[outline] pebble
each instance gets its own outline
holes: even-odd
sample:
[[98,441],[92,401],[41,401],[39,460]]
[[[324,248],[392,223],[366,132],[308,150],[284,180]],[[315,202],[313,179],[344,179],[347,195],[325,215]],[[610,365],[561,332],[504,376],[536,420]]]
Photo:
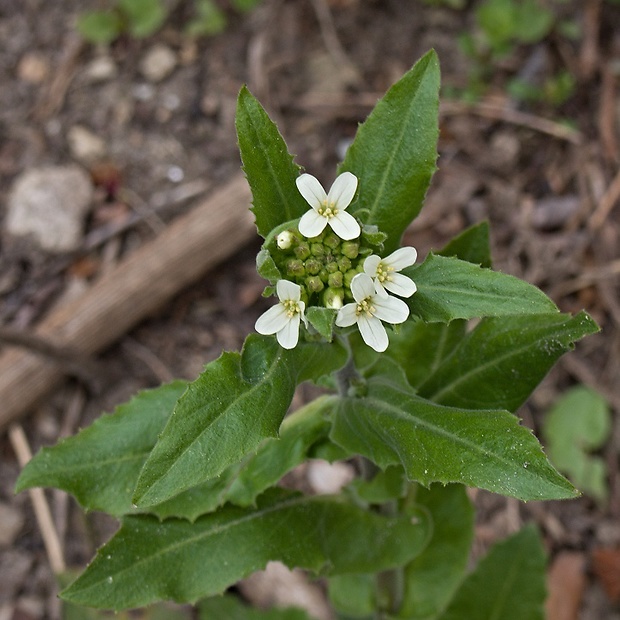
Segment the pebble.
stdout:
[[104,157],[106,153],[106,146],[104,140],[83,126],[79,125],[75,125],[68,129],[67,138],[72,156],[79,161],[85,163],[91,163]]
[[146,79],[152,82],[160,82],[171,74],[177,63],[177,57],[171,48],[162,44],[156,44],[147,50],[140,63],[139,67],[142,74]]
[[106,55],[102,55],[95,58],[85,67],[84,75],[88,83],[98,83],[108,81],[116,77],[118,70],[116,64],[110,56]]
[[313,460],[308,463],[307,475],[308,481],[314,492],[318,494],[335,494],[340,492],[345,485],[351,482],[354,477],[354,472],[351,466],[345,463],[338,462],[332,463],[321,460]]
[[89,175],[81,168],[75,165],[49,166],[32,169],[20,175],[14,183],[9,196],[7,214],[5,220],[5,231],[8,236],[16,239],[30,239],[45,251],[58,253],[72,251],[79,247],[82,237],[83,224],[92,198],[93,188]]
[[40,84],[45,80],[49,73],[49,60],[41,54],[36,52],[30,52],[21,57],[16,69],[17,77],[21,80],[33,84]]

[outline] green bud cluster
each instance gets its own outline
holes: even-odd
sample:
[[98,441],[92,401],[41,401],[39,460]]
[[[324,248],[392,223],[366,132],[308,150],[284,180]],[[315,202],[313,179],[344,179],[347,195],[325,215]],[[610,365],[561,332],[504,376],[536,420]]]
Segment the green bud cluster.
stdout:
[[281,232],[271,252],[273,258],[284,277],[300,285],[302,292],[302,299],[306,304],[337,308],[353,299],[350,290],[351,281],[355,275],[362,272],[364,259],[377,250],[364,242],[363,237],[349,241],[343,241],[328,228],[316,237],[310,238],[303,237],[295,228]]

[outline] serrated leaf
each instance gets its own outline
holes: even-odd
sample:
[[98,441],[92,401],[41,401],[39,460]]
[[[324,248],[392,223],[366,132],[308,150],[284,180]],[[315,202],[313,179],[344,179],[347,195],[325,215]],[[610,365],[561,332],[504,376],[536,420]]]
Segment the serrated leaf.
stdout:
[[252,192],[253,200],[252,210],[256,219],[256,224],[259,234],[266,238],[273,229],[284,222],[299,218],[310,208],[298,191],[295,182],[301,168],[295,164],[280,133],[263,108],[244,85],[239,94],[236,115],[236,127],[240,153],[245,173]]
[[599,328],[584,311],[573,317],[560,313],[524,316],[510,316],[484,319],[464,337],[448,358],[419,386],[419,395],[441,404],[475,409],[484,408],[503,408],[514,411],[521,406],[563,353],[572,349],[575,342],[586,335],[597,332]]
[[347,488],[348,491],[353,492],[354,496],[367,503],[372,504],[383,504],[391,500],[404,497],[406,493],[407,485],[403,469],[399,466],[391,466],[383,471],[379,469],[371,480],[365,480],[361,478],[354,479]]
[[229,466],[221,475],[189,489],[162,503],[147,510],[161,519],[173,517],[183,518],[193,521],[198,517],[213,511],[227,502],[244,507],[253,505],[258,495],[277,482],[288,472],[304,460],[314,444],[327,436],[330,426],[325,416],[330,412],[333,406],[326,397],[320,397],[286,417],[281,426],[279,437],[266,439],[259,447],[255,453],[248,456],[240,463]]
[[471,263],[454,258],[436,255],[431,253],[421,265],[405,269],[401,272],[412,279],[417,284],[417,292],[406,300],[411,310],[412,314],[427,322],[449,322],[455,319],[467,319],[488,316],[498,316],[522,314],[542,314],[557,311],[557,307],[542,291],[530,284],[512,276],[480,267]]
[[199,620],[312,620],[310,616],[304,610],[292,607],[282,608],[260,609],[253,608],[244,603],[237,597],[231,594],[223,594],[225,595],[210,598],[200,602],[199,607]]
[[140,507],[153,506],[205,481],[220,475],[228,466],[238,462],[246,455],[255,450],[264,439],[277,436],[279,427],[290,404],[296,384],[338,369],[347,359],[342,346],[338,344],[300,343],[295,349],[287,350],[280,347],[274,338],[254,334],[247,337],[242,353],[225,353],[217,360],[209,364],[197,380],[190,384],[183,397],[179,400],[169,421],[150,455],[138,480],[133,501]]
[[487,268],[492,267],[492,261],[490,249],[489,229],[489,225],[488,221],[483,221],[466,229],[440,250],[437,254],[448,257],[453,256],[465,261]]
[[464,487],[460,485],[441,486],[434,484],[429,489],[417,488],[414,496],[416,505],[425,507],[430,513],[433,526],[432,536],[427,546],[405,569],[403,599],[400,611],[396,617],[412,620],[432,620],[446,606],[462,580],[467,567],[473,535],[474,519],[475,514]]
[[183,381],[176,381],[156,389],[142,392],[127,403],[119,406],[113,414],[103,416],[75,436],[63,440],[53,447],[43,449],[25,466],[16,484],[16,492],[35,486],[50,486],[70,492],[85,509],[103,511],[115,516],[135,512],[130,499],[140,471],[172,412],[176,402],[186,389],[187,383]]
[[438,620],[487,620],[491,619],[512,620],[544,620],[544,602],[546,597],[545,578],[545,554],[538,534],[533,526],[527,526],[517,534],[493,547],[485,558],[481,560],[475,570],[460,587],[445,613],[440,616]]
[[588,454],[602,447],[609,437],[611,430],[611,417],[608,404],[604,398],[595,391],[584,386],[575,386],[558,400],[545,417],[543,431],[547,439],[549,457],[558,469],[568,475],[578,488],[601,502],[607,498],[606,467],[602,458]]
[[[99,550],[96,557],[86,570],[62,595],[66,600],[98,608],[123,609],[146,605],[161,599],[171,599],[177,602],[190,602],[220,593],[243,577],[264,567],[268,561],[279,560],[288,565],[311,570],[316,573],[333,574],[382,570],[404,563],[416,556],[425,545],[429,525],[423,513],[415,514],[415,524],[410,517],[386,518],[364,510],[336,496],[305,497],[275,488],[260,499],[257,509],[244,509],[228,506],[215,513],[203,516],[193,523],[172,519],[161,524],[156,518],[144,515],[125,517],[117,534]],[[374,545],[359,545],[362,540],[372,540]]]
[[359,178],[358,200],[350,208],[350,212],[359,214],[363,221],[375,225],[388,236],[385,242],[385,252],[389,253],[399,247],[402,234],[421,209],[423,200],[436,167],[438,130],[438,97],[440,76],[438,59],[435,51],[430,51],[417,62],[412,69],[390,88],[358,130],[356,137],[348,150],[339,172],[350,171]]
[[365,456],[382,468],[402,463],[409,479],[427,485],[433,482],[458,482],[525,500],[574,498],[578,493],[549,463],[531,431],[519,425],[516,417],[506,411],[496,410],[472,410],[442,406],[420,398],[407,383],[396,380],[398,366],[390,373],[384,363],[376,376],[370,376],[367,382],[367,396],[358,398],[342,397],[334,416],[331,439],[351,452]]

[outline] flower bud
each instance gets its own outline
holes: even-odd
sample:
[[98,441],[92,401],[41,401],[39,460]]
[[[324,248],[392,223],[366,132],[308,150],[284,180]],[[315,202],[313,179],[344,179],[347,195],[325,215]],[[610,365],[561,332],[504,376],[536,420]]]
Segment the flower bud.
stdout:
[[310,248],[308,244],[304,242],[300,242],[294,249],[294,252],[296,257],[301,260],[306,260],[310,255]]
[[338,261],[338,266],[340,271],[344,273],[351,269],[352,265],[352,263],[350,259],[345,256],[341,256],[339,260]]
[[325,283],[327,283],[330,274],[329,273],[325,268],[323,268],[319,271],[318,275],[321,280]]
[[323,240],[323,244],[333,250],[337,249],[340,244],[340,238],[336,234],[332,233],[328,233]]
[[333,273],[339,270],[339,267],[337,262],[333,261],[326,263],[325,268],[329,274]]
[[279,249],[284,250],[291,248],[295,239],[295,237],[291,231],[285,230],[278,234],[276,238],[276,242]]
[[288,276],[304,276],[306,273],[304,266],[301,260],[292,258],[287,260],[285,265],[286,267],[286,271]]
[[317,293],[324,289],[324,284],[318,276],[312,276],[307,278],[305,282],[307,288],[310,293]]
[[322,267],[321,263],[315,258],[311,257],[305,261],[305,266],[306,272],[312,275],[318,274]]
[[321,258],[326,255],[326,251],[325,246],[321,243],[313,243],[310,247],[311,254],[317,258]]
[[333,309],[339,309],[343,306],[344,292],[342,288],[332,288],[330,287],[325,290],[323,294],[323,302],[325,307]]
[[354,241],[347,241],[342,243],[341,250],[341,254],[346,257],[350,259],[356,259],[359,253],[359,243]]
[[344,283],[344,278],[342,272],[337,271],[334,273],[330,274],[327,283],[329,287],[334,288],[341,288]]
[[354,277],[359,273],[356,269],[349,269],[344,275],[344,286],[350,289],[351,282]]

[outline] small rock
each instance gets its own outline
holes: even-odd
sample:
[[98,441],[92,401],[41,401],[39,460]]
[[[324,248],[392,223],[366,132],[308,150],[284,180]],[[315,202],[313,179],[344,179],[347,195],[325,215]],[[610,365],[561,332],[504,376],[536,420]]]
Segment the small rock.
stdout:
[[84,75],[87,81],[91,83],[105,82],[116,77],[118,70],[116,65],[111,57],[107,55],[101,55],[93,59],[85,68]]
[[8,547],[14,542],[23,525],[24,519],[23,515],[16,509],[9,504],[4,503],[0,503],[0,547]]
[[15,182],[9,196],[5,228],[7,235],[16,238],[31,238],[44,250],[52,252],[69,252],[79,247],[82,235],[83,222],[92,197],[93,189],[89,176],[77,165],[35,168],[20,175]]
[[41,54],[34,52],[30,52],[21,57],[17,67],[17,77],[21,80],[33,84],[41,84],[49,74],[49,63],[46,57]]
[[177,63],[177,58],[174,52],[168,47],[162,44],[157,44],[147,50],[140,63],[140,69],[145,78],[152,82],[160,82],[171,74]]
[[86,128],[80,125],[75,125],[68,130],[67,137],[71,153],[75,159],[84,163],[91,163],[104,157],[106,153],[106,148],[104,140]]

